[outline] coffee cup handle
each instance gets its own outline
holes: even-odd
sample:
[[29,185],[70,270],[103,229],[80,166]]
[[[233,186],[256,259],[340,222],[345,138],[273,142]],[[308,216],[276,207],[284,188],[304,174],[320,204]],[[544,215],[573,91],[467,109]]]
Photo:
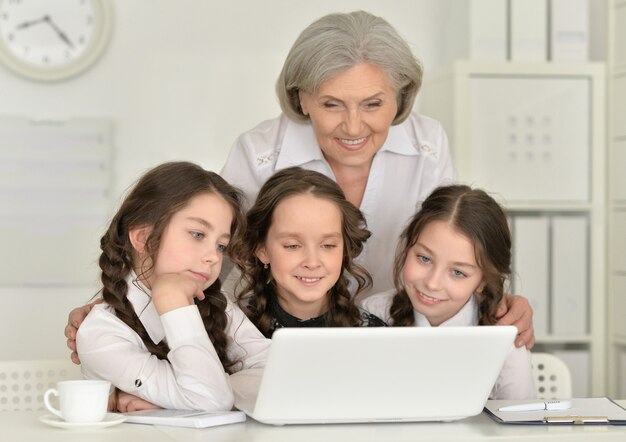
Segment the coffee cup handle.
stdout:
[[60,410],[55,408],[50,402],[50,398],[49,400],[50,395],[54,395],[58,397],[58,391],[54,388],[50,388],[45,392],[44,397],[44,403],[47,409],[54,414],[62,418],[62,415]]

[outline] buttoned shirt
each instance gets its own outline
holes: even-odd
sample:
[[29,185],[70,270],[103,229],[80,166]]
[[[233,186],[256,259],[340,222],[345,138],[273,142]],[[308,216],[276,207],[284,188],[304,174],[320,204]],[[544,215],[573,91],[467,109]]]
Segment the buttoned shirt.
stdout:
[[[393,287],[392,270],[394,255],[399,236],[408,221],[420,206],[422,201],[438,186],[453,183],[456,178],[445,132],[436,120],[412,113],[403,123],[390,127],[386,141],[374,157],[360,208],[366,217],[368,228],[372,233],[357,261],[369,271],[373,278],[373,286],[367,293],[376,293]],[[322,153],[311,125],[296,123],[282,115],[277,118],[263,122],[251,130],[240,135],[232,147],[221,174],[227,181],[243,190],[249,205],[253,203],[263,183],[276,171],[294,166],[317,171],[336,181],[333,171]]]
[[[114,386],[164,408],[205,410],[209,411],[230,410],[233,405],[233,386],[210,340],[197,307],[193,305],[178,308],[160,315],[151,299],[150,291],[135,279],[134,274],[127,280],[128,289],[127,297],[152,341],[158,343],[165,340],[169,347],[168,360],[161,360],[149,352],[138,334],[116,316],[112,307],[105,303],[95,305],[80,327],[77,334],[77,347],[83,374],[87,379],[102,379],[110,381]],[[228,301],[226,312],[228,321],[225,332],[227,336],[227,353],[231,360],[240,362],[233,368],[241,372],[251,371],[259,379],[269,351],[270,341],[265,339],[237,306]],[[248,381],[248,386],[258,385]]]
[[[530,353],[524,346],[518,348],[512,345],[508,352],[502,368],[490,395],[490,399],[532,399],[536,397],[536,392],[533,380]],[[373,295],[362,301],[361,307],[382,319],[389,324],[391,320],[390,309],[396,290],[390,290],[385,292]],[[453,316],[439,325],[440,327],[465,326],[478,326],[479,320],[478,302],[476,295],[472,295],[464,306]],[[414,310],[415,325],[419,327],[431,327],[430,323],[424,315]]]

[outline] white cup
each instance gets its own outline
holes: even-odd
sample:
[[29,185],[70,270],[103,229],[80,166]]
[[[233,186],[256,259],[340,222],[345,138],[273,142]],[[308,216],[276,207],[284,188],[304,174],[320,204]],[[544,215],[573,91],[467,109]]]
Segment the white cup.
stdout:
[[[71,380],[58,382],[56,388],[52,388],[47,390],[44,395],[44,403],[47,409],[67,422],[78,423],[90,423],[99,422],[103,420],[107,412],[108,401],[110,388],[110,382],[101,380]],[[60,410],[51,405],[50,400],[51,395],[59,396]]]

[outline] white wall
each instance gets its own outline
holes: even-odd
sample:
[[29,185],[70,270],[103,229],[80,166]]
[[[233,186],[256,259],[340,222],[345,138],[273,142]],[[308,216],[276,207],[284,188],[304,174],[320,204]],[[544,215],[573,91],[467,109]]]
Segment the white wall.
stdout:
[[[112,39],[104,55],[94,67],[75,79],[59,83],[37,83],[22,78],[0,66],[0,116],[23,116],[38,119],[63,119],[81,116],[109,118],[115,123],[114,189],[118,196],[146,169],[166,160],[181,159],[195,161],[210,169],[219,171],[232,142],[239,133],[279,113],[274,91],[274,83],[289,48],[301,30],[315,19],[329,12],[363,9],[387,18],[411,44],[426,68],[441,62],[438,57],[440,5],[437,0],[321,0],[310,1],[284,0],[113,0],[115,21]],[[56,357],[67,357],[63,330],[70,307],[84,304],[96,291],[96,287],[50,289],[0,286],[0,334],[3,343],[0,359]],[[0,262],[11,259],[11,253],[0,246]],[[94,238],[94,250],[99,238]]]

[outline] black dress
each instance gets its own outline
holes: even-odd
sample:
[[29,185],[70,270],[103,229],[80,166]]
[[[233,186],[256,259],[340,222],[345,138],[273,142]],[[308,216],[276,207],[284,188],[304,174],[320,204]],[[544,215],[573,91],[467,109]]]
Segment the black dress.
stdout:
[[[303,320],[291,315],[282,308],[277,301],[275,296],[272,294],[269,300],[269,305],[272,318],[270,324],[267,337],[271,338],[274,331],[280,328],[287,327],[325,327],[329,326],[327,313],[317,317]],[[361,323],[358,325],[365,327],[383,327],[388,325],[382,319],[360,308],[361,317]]]

